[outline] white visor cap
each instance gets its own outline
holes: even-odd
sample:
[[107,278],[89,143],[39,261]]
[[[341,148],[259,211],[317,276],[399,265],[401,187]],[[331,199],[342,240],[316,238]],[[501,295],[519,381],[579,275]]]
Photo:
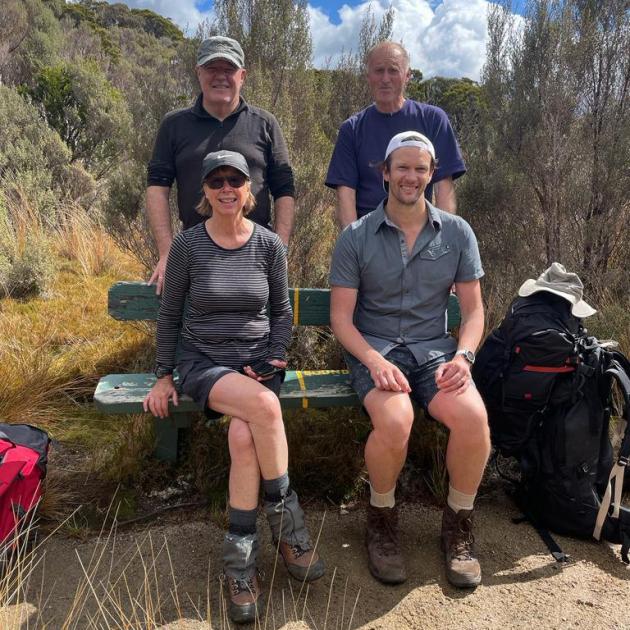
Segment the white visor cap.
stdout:
[[385,160],[389,157],[392,152],[400,148],[407,147],[416,147],[427,151],[435,161],[436,158],[434,146],[430,140],[425,136],[415,131],[406,131],[397,134],[391,138],[386,150]]

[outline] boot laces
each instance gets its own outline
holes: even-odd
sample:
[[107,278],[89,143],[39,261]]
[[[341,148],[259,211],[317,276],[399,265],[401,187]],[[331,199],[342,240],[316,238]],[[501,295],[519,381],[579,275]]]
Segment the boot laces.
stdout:
[[459,519],[457,524],[457,528],[454,533],[451,549],[452,555],[459,560],[469,560],[474,559],[473,551],[473,547],[475,540],[472,530],[472,522],[470,518]]
[[254,578],[255,574],[248,576],[231,577],[223,573],[221,576],[221,580],[228,583],[227,584],[233,598],[243,592],[246,592],[253,595],[255,590]]
[[290,546],[291,552],[296,559],[300,557],[311,550],[310,546],[298,543]]

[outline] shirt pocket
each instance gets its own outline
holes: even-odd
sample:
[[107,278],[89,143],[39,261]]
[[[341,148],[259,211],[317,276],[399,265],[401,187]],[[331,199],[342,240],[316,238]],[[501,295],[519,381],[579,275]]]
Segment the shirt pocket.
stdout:
[[441,243],[427,248],[419,254],[422,270],[422,281],[435,286],[444,286],[449,288],[454,281],[457,264],[457,258],[455,250],[448,244]]

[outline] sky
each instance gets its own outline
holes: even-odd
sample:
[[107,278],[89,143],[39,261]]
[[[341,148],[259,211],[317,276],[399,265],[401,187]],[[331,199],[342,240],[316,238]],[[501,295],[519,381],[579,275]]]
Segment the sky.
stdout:
[[[420,69],[426,79],[432,76],[463,77],[478,80],[484,62],[487,31],[486,19],[489,3],[485,0],[310,0],[308,7],[313,45],[313,62],[316,67],[334,66],[337,58],[344,51],[356,48],[361,21],[369,6],[378,21],[391,5],[395,12],[393,39],[402,42],[410,54],[412,68]],[[150,9],[171,19],[187,33],[193,33],[198,23],[206,19],[212,19],[212,0],[124,0],[129,7]],[[521,10],[524,0],[513,3],[517,11]]]

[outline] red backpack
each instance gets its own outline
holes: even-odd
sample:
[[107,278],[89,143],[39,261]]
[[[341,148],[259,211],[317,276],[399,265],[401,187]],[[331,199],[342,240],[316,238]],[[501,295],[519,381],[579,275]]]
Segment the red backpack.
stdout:
[[47,433],[35,427],[24,424],[8,424],[0,423],[0,556],[5,557],[18,543],[21,527],[28,524],[31,520],[42,493],[41,483],[45,476],[50,439]]

